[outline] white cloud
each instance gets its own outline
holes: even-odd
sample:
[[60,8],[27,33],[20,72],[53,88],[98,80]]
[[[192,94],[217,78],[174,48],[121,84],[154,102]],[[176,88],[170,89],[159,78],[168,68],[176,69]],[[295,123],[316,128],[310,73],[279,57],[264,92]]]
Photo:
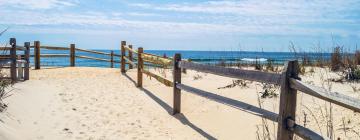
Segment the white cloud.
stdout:
[[78,1],[72,0],[0,0],[0,5],[7,6],[15,7],[19,8],[30,9],[47,9],[63,7],[71,6],[75,6],[77,2]]
[[349,11],[357,10],[360,6],[360,2],[357,0],[346,0],[348,1],[336,0],[331,1],[325,0],[261,0],[244,0],[240,1],[210,1],[194,3],[158,4],[154,5],[143,3],[128,4],[131,6],[147,9],[187,13],[193,13],[210,14],[205,16],[209,17],[213,16],[217,17],[226,16],[225,21],[237,22],[247,20],[252,24],[257,24],[261,25],[268,24],[272,25],[275,24],[296,24],[307,23],[312,24],[341,22],[358,24],[359,20],[350,20],[346,18],[349,16]]
[[149,13],[135,12],[130,12],[125,14],[128,14],[126,15],[133,16],[147,17],[151,17],[150,16],[152,17],[155,16],[160,16],[160,14]]
[[[294,28],[287,26],[279,26],[275,25],[270,27],[271,26],[244,25],[242,26],[230,24],[213,24],[207,23],[185,22],[173,22],[151,21],[125,20],[120,17],[112,17],[113,14],[107,15],[103,13],[95,12],[88,12],[84,14],[73,14],[69,13],[65,14],[45,14],[26,11],[4,11],[0,10],[0,17],[4,17],[0,20],[0,24],[12,25],[16,28],[21,27],[20,29],[28,28],[51,33],[52,29],[56,33],[62,32],[66,33],[79,31],[83,32],[87,30],[98,32],[101,30],[104,32],[114,32],[131,31],[164,34],[177,34],[181,35],[186,34],[194,34],[198,35],[205,34],[222,34],[255,35],[264,35],[268,34],[275,35],[296,35],[319,34],[329,34],[333,33],[340,34],[347,34],[347,31],[341,30],[316,29],[298,28]],[[8,16],[12,14],[17,15],[22,15],[20,18],[14,18],[15,16]]]

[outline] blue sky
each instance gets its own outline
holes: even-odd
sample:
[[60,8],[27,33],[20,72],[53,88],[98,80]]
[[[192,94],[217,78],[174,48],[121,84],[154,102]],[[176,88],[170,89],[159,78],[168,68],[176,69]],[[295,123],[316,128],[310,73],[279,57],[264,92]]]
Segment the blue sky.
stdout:
[[228,1],[216,1],[194,0],[190,1],[180,0],[176,1],[164,0],[63,0],[0,0],[0,29],[10,28],[1,38],[2,42],[6,42],[9,37],[16,37],[19,42],[39,40],[44,44],[62,46],[67,46],[71,43],[75,43],[79,48],[102,49],[118,49],[121,40],[126,40],[138,47],[155,50],[208,50],[233,51],[239,50],[256,51],[289,51],[290,41],[303,51],[314,51],[320,45],[325,51],[337,44],[344,45],[347,49],[352,50],[356,49],[356,44],[360,44],[360,0],[250,0]]

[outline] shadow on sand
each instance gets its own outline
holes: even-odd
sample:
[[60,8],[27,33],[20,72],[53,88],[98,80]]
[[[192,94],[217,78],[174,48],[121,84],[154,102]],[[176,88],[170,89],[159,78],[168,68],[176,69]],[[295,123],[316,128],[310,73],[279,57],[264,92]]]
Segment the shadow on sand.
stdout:
[[[212,136],[198,127],[192,123],[181,113],[178,114],[174,115],[173,116],[177,119],[181,122],[181,123],[190,127],[194,130],[196,131],[204,137],[208,139],[209,140],[216,140],[216,138]],[[170,106],[159,98],[157,97],[152,93],[148,90],[143,88],[140,88],[142,91],[157,103],[164,109],[168,112],[169,115],[172,115],[172,107]],[[126,74],[124,74],[122,75],[126,77],[131,81],[135,84],[136,87],[136,82],[130,77]]]
[[128,79],[136,86],[137,86],[137,85],[136,81],[131,78],[131,77],[126,74],[121,74],[124,76]]

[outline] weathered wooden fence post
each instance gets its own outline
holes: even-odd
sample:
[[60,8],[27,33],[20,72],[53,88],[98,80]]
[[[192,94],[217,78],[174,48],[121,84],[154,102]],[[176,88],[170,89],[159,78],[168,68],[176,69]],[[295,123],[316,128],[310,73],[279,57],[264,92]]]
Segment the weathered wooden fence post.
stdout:
[[277,140],[292,140],[294,135],[294,133],[290,130],[293,129],[294,123],[290,123],[295,121],[296,106],[297,94],[297,90],[291,88],[290,85],[290,78],[298,78],[298,61],[296,60],[294,61],[290,61],[285,65],[284,70],[282,73],[281,85],[280,98],[280,103],[278,123]]
[[[130,61],[133,61],[133,55],[132,51],[129,50],[128,52],[128,56]],[[133,66],[130,62],[129,67],[129,69],[133,69]],[[129,48],[131,49],[134,47],[131,45],[129,45]]]
[[34,44],[34,59],[35,69],[40,69],[40,41],[35,41]]
[[181,54],[175,54],[174,57],[173,75],[173,85],[174,83],[173,90],[173,115],[174,115],[181,112],[181,90],[175,86],[177,85],[175,84],[181,83],[181,68],[179,68],[179,63],[181,60]]
[[75,44],[70,44],[70,66],[73,67],[75,66]]
[[114,66],[114,51],[111,51],[110,56],[110,67],[113,68]]
[[16,39],[14,38],[10,38],[10,45],[12,46],[10,52],[11,65],[10,74],[12,82],[16,82],[17,79],[16,66],[17,68],[16,64],[17,66],[16,46]]
[[138,49],[138,58],[137,73],[137,87],[142,87],[142,83],[143,79],[142,69],[144,68],[143,64],[143,60],[141,54],[142,56],[143,50],[142,46],[141,48],[140,46]]
[[125,73],[126,72],[125,69],[125,65],[126,63],[124,58],[125,56],[125,51],[126,41],[121,41],[121,73]]
[[29,75],[30,71],[29,73],[30,65],[30,58],[29,60],[30,56],[30,42],[26,42],[25,41],[24,46],[26,49],[24,52],[25,52],[25,62],[26,60],[24,67],[25,68],[24,73],[24,80],[29,80]]

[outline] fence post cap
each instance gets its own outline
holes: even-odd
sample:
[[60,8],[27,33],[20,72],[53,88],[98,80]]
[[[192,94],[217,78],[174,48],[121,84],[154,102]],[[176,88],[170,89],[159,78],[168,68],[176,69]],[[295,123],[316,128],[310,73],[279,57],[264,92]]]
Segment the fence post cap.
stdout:
[[16,38],[10,38],[10,45],[12,45],[16,44]]

